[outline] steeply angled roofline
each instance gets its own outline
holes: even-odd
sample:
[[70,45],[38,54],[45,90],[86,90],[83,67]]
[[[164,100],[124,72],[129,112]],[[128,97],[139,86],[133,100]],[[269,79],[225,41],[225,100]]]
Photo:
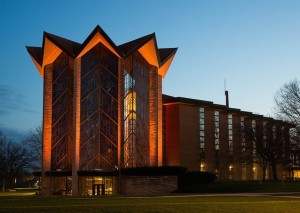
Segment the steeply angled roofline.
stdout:
[[74,59],[83,55],[92,48],[99,42],[103,43],[111,51],[120,58],[125,59],[130,55],[137,51],[139,51],[146,60],[151,64],[158,68],[158,74],[164,77],[175,55],[177,48],[166,48],[158,49],[157,44],[155,33],[150,34],[131,41],[118,46],[114,43],[111,39],[98,24],[85,40],[82,44],[73,41],[44,31],[43,34],[43,40],[42,47],[26,47],[34,62],[43,77],[43,72],[44,66],[48,64],[53,62],[59,55],[62,51],[64,52]]
[[31,57],[33,57],[36,61],[37,63],[41,65],[42,63],[42,48],[40,47],[26,46],[26,48]]
[[60,48],[70,56],[74,58],[76,55],[78,51],[81,46],[81,44],[65,38],[58,36],[55,35],[44,31],[44,37],[48,38],[48,39]]
[[43,77],[42,66],[42,53],[43,49],[40,47],[34,47],[26,46],[26,48],[36,67],[42,77]]
[[141,47],[155,37],[155,33],[152,33],[147,35],[133,40],[122,44],[117,47],[123,52],[124,56],[124,58],[128,58],[127,57],[135,52]]
[[158,51],[159,51],[160,61],[160,66],[161,66],[167,62],[170,58],[171,57],[176,54],[176,53],[178,49],[179,48],[159,48]]
[[123,55],[120,51],[117,46],[105,32],[98,24],[94,29],[89,35],[86,39],[81,45],[81,47],[77,53],[76,57],[77,55],[78,57],[78,55],[94,37],[97,33],[100,33],[105,39],[113,48],[119,55],[123,56]]

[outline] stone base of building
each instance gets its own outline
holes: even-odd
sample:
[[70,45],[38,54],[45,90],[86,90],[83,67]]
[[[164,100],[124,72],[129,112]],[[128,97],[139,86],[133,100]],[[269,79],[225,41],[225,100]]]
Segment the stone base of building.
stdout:
[[123,176],[121,180],[121,191],[122,195],[131,196],[147,196],[164,194],[168,194],[173,192],[177,190],[178,188],[178,177],[176,176]]

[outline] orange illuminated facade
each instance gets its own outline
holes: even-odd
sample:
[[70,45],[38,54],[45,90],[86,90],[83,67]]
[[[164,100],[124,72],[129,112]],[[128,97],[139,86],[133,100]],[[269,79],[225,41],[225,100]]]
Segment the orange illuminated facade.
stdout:
[[159,166],[163,165],[162,108],[162,80],[165,76],[178,48],[158,48],[155,34],[151,34],[117,46],[98,25],[82,44],[45,32],[43,36],[43,47],[26,47],[34,63],[44,80],[43,140],[42,183],[41,189],[43,194],[63,194],[84,195],[117,194],[119,182],[118,175],[121,168],[149,166]]

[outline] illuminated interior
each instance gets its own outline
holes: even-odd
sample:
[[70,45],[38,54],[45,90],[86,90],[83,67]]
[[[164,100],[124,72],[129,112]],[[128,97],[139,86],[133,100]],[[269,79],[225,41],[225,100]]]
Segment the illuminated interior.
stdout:
[[[131,167],[135,166],[135,161],[134,154],[135,146],[136,140],[135,142],[136,116],[136,93],[134,90],[130,90],[126,96],[124,100],[124,108],[125,122],[124,126],[125,126],[124,132],[125,138],[127,142],[125,143],[124,150],[125,167]],[[126,75],[125,78],[126,80]]]
[[300,170],[294,170],[293,173],[293,178],[299,179],[300,177]]

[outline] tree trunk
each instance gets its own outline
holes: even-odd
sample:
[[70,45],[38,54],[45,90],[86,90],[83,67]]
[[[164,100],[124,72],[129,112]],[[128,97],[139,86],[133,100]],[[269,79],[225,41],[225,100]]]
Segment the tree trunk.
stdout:
[[5,192],[5,177],[3,177],[3,180],[2,191]]
[[262,180],[265,181],[266,179],[266,166],[263,166],[262,169]]
[[277,163],[276,162],[272,162],[272,166],[271,164],[272,170],[272,179],[274,180],[278,180],[277,171]]
[[261,164],[260,164],[262,171],[262,180],[265,181],[266,179],[266,173],[268,162],[263,159],[261,159]]

